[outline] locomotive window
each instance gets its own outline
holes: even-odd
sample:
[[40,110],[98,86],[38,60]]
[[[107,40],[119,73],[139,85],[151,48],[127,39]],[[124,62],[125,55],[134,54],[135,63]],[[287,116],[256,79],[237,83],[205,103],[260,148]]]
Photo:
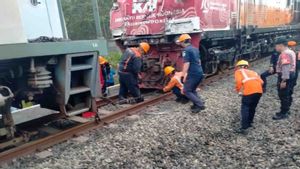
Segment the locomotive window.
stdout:
[[291,0],[287,0],[287,6],[288,8],[291,4]]

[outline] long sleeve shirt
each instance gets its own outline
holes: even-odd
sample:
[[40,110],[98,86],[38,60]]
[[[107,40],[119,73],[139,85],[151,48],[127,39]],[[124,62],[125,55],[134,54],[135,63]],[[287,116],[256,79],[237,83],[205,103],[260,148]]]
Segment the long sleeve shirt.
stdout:
[[270,60],[270,66],[272,66],[276,71],[276,67],[278,60],[280,54],[278,52],[274,52],[271,57]]
[[137,75],[141,72],[142,64],[142,60],[141,55],[138,51],[137,48],[128,48],[123,54],[121,58],[121,60],[119,64],[119,71],[124,72],[133,73],[131,74]]
[[182,76],[183,78],[183,73],[181,72],[176,72],[174,76],[173,76],[169,82],[163,89],[164,92],[167,92],[171,90],[175,87],[177,87],[182,90],[183,88],[183,83],[181,81]]
[[290,79],[290,74],[291,72],[295,72],[296,64],[296,53],[289,49],[287,49],[281,53],[278,60],[277,64],[277,68],[276,69],[278,73],[280,73],[282,79]]

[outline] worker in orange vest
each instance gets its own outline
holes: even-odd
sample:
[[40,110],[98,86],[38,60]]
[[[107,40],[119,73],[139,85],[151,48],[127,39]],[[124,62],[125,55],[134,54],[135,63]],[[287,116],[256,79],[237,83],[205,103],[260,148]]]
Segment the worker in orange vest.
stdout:
[[172,90],[173,94],[175,94],[177,98],[176,97],[176,102],[179,102],[185,104],[189,102],[188,98],[184,95],[182,94],[183,92],[183,81],[182,83],[183,73],[181,72],[176,72],[174,67],[170,66],[167,66],[164,70],[165,76],[169,78],[170,78],[170,80],[166,86],[163,89],[164,92],[168,92]]
[[236,65],[235,77],[236,85],[236,90],[241,96],[242,94],[241,116],[241,127],[238,131],[239,133],[246,134],[248,128],[252,126],[252,125],[256,110],[256,108],[262,95],[263,91],[262,84],[263,86],[263,81],[259,75],[255,72],[251,70],[247,69],[249,68],[249,63],[244,60],[240,60]]
[[119,95],[120,104],[123,104],[128,103],[127,101],[130,101],[127,99],[128,91],[133,96],[133,100],[129,103],[135,103],[143,102],[144,100],[141,94],[140,89],[138,83],[139,74],[140,74],[142,67],[142,56],[148,53],[150,49],[150,45],[147,43],[143,42],[141,43],[140,43],[138,47],[134,48],[127,48],[123,54],[121,58],[121,60],[119,64],[119,72],[118,70],[120,84]]

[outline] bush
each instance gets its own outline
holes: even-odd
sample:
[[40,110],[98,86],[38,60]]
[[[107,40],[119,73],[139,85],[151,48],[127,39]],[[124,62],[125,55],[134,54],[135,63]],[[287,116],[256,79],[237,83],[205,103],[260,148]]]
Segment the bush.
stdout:
[[109,52],[109,54],[106,58],[110,64],[111,64],[114,69],[116,69],[119,62],[121,58],[121,53],[119,52]]

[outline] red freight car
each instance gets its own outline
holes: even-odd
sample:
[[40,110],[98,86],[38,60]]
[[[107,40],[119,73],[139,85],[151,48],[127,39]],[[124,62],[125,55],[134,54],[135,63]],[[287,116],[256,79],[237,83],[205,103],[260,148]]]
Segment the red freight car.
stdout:
[[143,40],[153,45],[150,54],[144,59],[143,70],[143,80],[142,87],[147,88],[161,88],[163,84],[163,69],[165,66],[172,65],[181,70],[182,62],[181,49],[175,45],[175,39],[182,33],[190,33],[193,39],[193,45],[198,46],[201,52],[201,56],[203,66],[207,74],[215,74],[218,70],[229,68],[238,58],[255,59],[262,53],[272,52],[274,39],[279,36],[285,36],[291,38],[297,38],[300,27],[299,20],[300,0],[117,0],[114,5],[111,11],[111,27],[112,33],[119,47],[123,49],[128,46],[134,46]]

